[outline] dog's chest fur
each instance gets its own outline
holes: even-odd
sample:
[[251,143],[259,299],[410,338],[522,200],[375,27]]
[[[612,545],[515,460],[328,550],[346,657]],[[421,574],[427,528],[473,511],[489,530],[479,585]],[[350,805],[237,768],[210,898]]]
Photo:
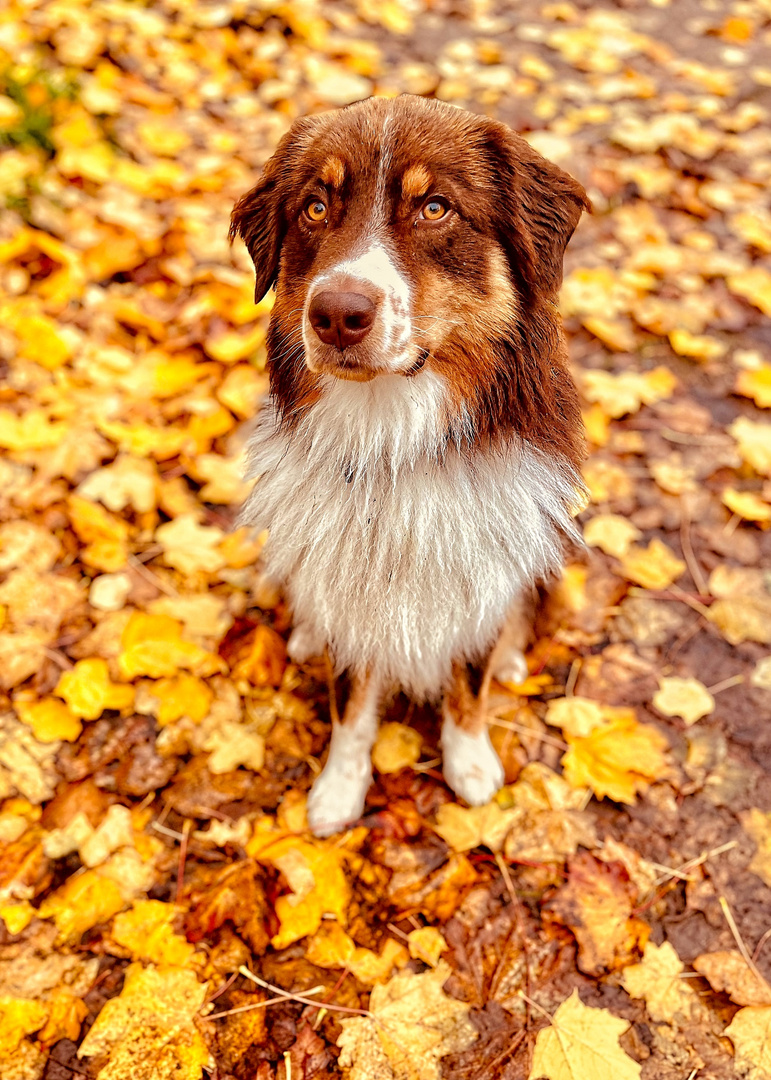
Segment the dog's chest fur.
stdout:
[[559,568],[562,560],[562,534],[576,537],[570,510],[580,483],[567,464],[517,441],[495,452],[465,444],[461,420],[448,432],[445,388],[438,377],[426,371],[412,380],[390,375],[364,384],[330,379],[298,429],[282,431],[272,401],[265,405],[251,443],[250,472],[260,477],[242,513],[241,521],[271,532],[265,555],[267,573],[285,589],[296,620],[329,646],[339,668],[371,672],[419,700],[435,698],[447,682],[453,660],[479,661],[499,633],[511,604],[522,591]]

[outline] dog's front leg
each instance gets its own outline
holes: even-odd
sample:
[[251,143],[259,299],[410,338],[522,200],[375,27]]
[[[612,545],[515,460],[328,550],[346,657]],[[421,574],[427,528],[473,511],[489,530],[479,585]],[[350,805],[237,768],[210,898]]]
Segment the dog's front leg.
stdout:
[[443,752],[443,770],[445,779],[454,792],[471,805],[482,805],[490,801],[504,781],[504,770],[489,737],[486,715],[486,691],[476,698],[470,688],[466,665],[454,664],[451,686],[444,696],[442,707],[443,721],[441,740]]
[[370,676],[354,676],[351,680],[351,688],[342,721],[334,722],[327,761],[321,773],[314,783],[308,798],[307,815],[311,831],[317,836],[327,836],[341,830],[361,816],[367,792],[372,780],[371,752],[377,733],[382,690],[378,682]]

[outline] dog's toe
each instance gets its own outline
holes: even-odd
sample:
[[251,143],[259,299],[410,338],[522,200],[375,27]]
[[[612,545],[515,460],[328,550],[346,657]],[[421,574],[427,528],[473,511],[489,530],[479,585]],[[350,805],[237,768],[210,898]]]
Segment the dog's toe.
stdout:
[[526,659],[520,650],[512,647],[503,652],[495,664],[492,673],[495,679],[502,683],[520,684],[526,680],[529,674]]
[[361,817],[372,778],[371,765],[368,754],[366,760],[350,759],[346,761],[333,760],[331,756],[322,772],[314,783],[309,795],[307,805],[307,818],[312,833],[319,837],[325,837],[341,831]]
[[446,716],[442,731],[442,743],[444,759],[443,770],[446,781],[453,791],[470,805],[483,805],[490,801],[503,784],[505,779],[503,767],[492,744],[486,727],[475,733],[466,732],[451,716]]
[[297,664],[303,664],[313,657],[322,655],[325,647],[305,625],[298,625],[293,630],[287,643],[287,652],[291,661]]

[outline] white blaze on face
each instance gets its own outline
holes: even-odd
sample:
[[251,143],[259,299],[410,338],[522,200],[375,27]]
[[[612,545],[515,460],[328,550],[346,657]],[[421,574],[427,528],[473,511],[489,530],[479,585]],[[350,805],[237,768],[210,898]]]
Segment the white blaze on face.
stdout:
[[400,372],[409,369],[415,359],[410,347],[412,332],[410,313],[411,290],[409,282],[399,269],[392,255],[380,240],[376,240],[359,254],[328,269],[313,280],[308,290],[303,319],[303,340],[309,365],[313,371],[313,352],[320,346],[307,315],[310,303],[316,292],[324,290],[357,291],[357,286],[377,304],[377,317],[370,333],[358,348],[367,352],[383,374]]

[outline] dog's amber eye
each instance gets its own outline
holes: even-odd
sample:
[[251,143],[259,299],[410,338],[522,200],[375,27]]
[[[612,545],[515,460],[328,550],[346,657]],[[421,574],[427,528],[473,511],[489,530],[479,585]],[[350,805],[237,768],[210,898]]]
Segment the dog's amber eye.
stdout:
[[447,204],[444,200],[437,198],[432,198],[422,207],[421,216],[425,219],[431,221],[437,221],[447,215],[449,208]]
[[327,215],[327,206],[320,198],[313,198],[306,204],[304,212],[309,219],[315,222],[323,221]]

